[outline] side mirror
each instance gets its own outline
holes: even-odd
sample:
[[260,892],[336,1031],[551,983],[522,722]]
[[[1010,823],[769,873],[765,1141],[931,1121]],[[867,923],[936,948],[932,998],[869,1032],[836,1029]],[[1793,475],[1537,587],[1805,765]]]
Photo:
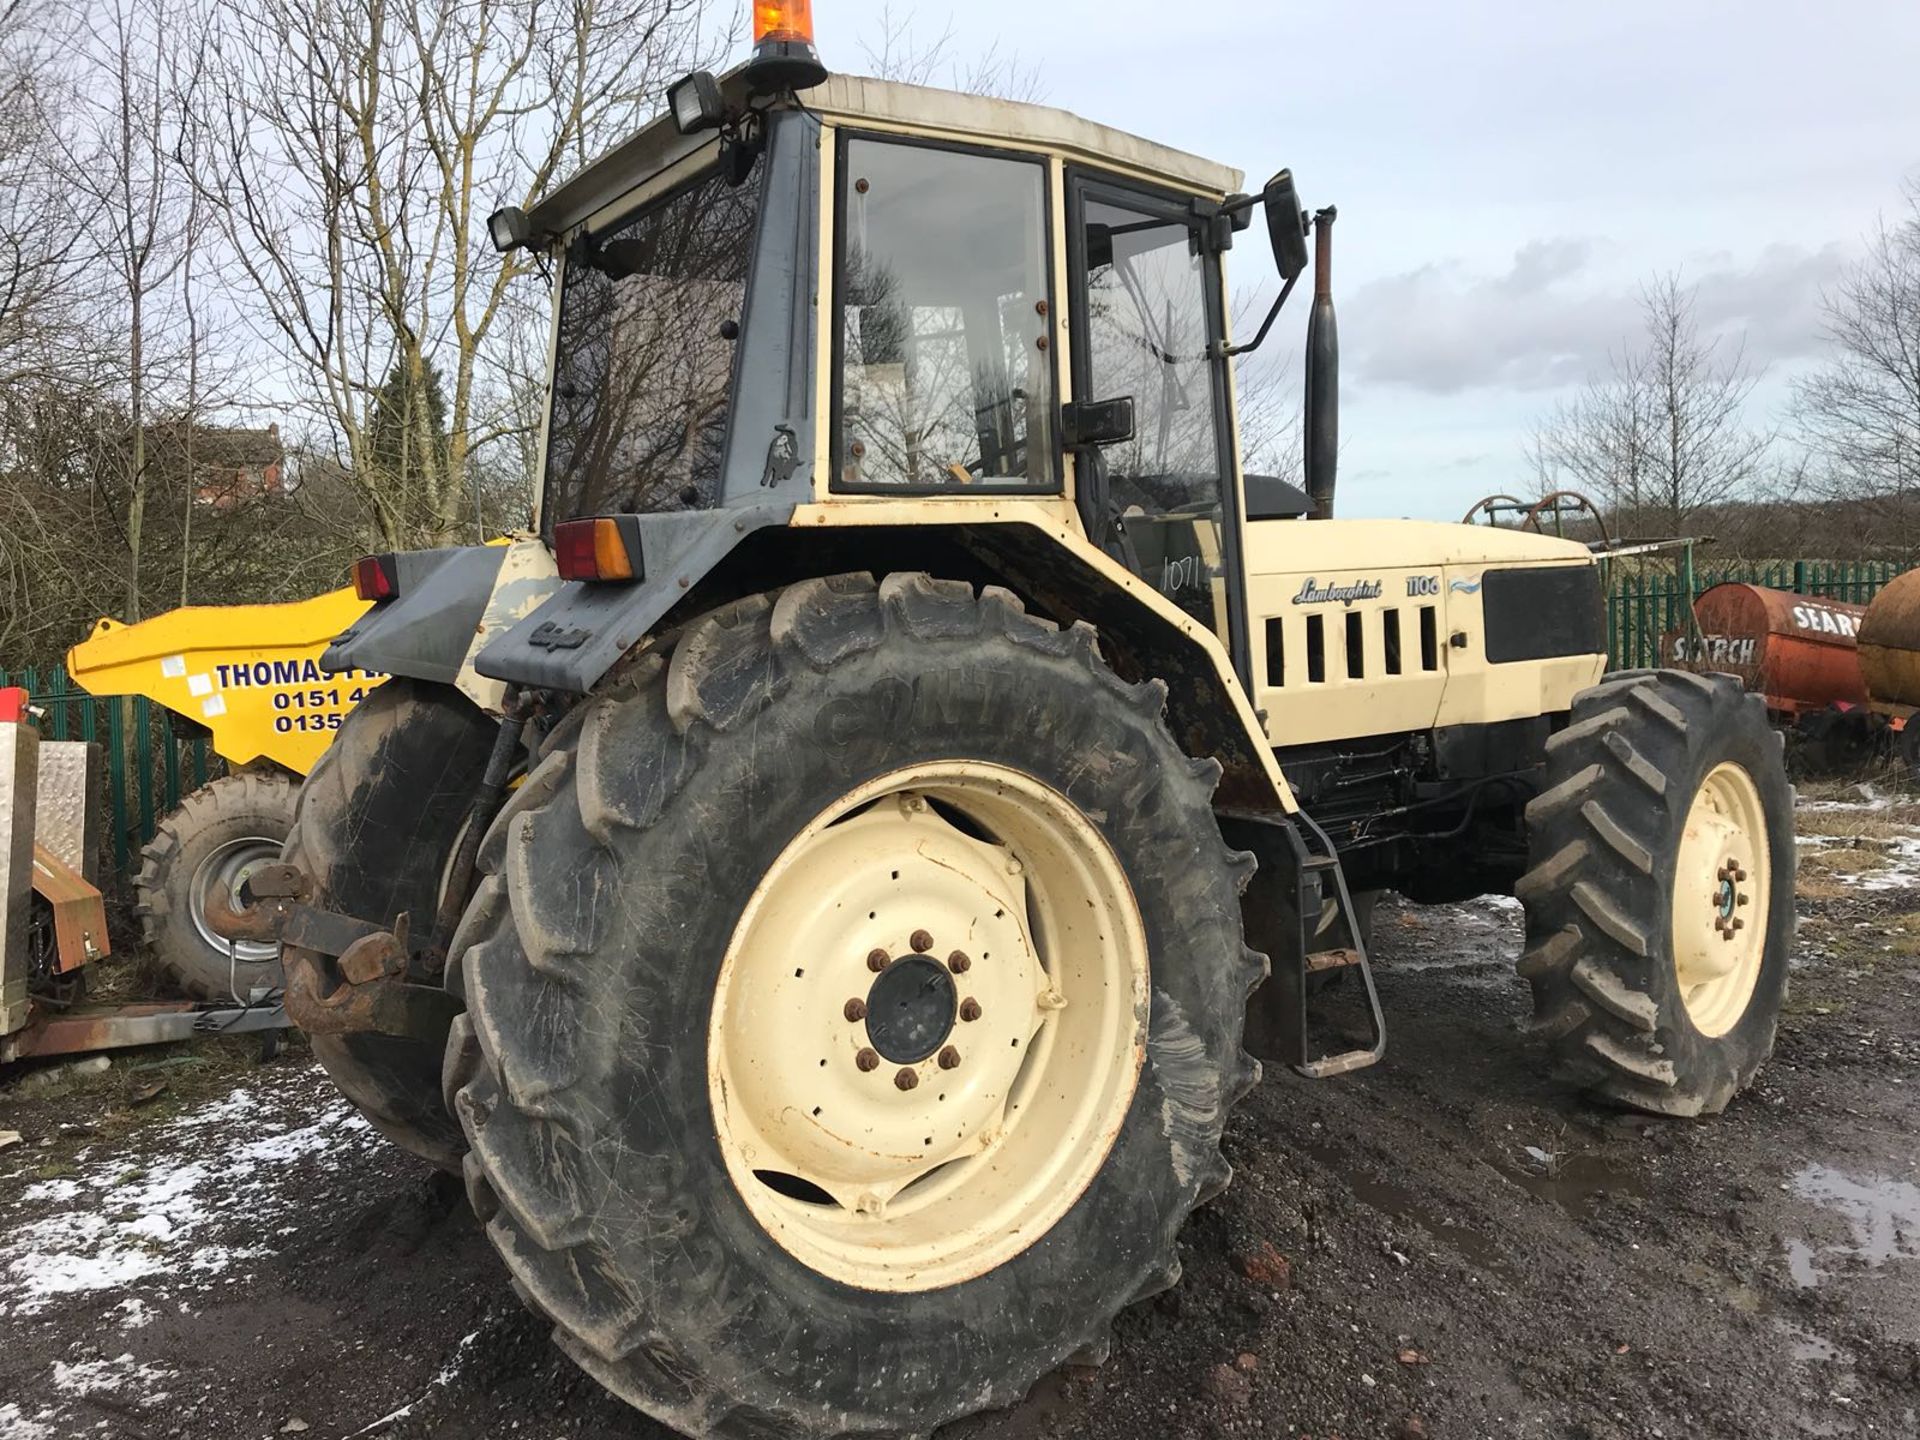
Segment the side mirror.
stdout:
[[1307,269],[1308,259],[1306,218],[1290,169],[1281,169],[1267,184],[1262,193],[1262,202],[1276,265],[1283,280],[1291,281]]
[[1096,402],[1070,402],[1062,405],[1062,435],[1064,447],[1070,449],[1123,443],[1133,437],[1135,426],[1133,397],[1125,396]]

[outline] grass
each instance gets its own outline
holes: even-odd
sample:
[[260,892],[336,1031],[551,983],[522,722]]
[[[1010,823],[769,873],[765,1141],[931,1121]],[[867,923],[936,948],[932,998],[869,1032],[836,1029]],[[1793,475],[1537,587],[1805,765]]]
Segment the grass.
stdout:
[[1802,810],[1796,817],[1795,831],[1802,836],[1816,836],[1858,844],[1889,845],[1898,839],[1911,837],[1920,826],[1920,803],[1903,801],[1879,809],[1853,808],[1810,811]]

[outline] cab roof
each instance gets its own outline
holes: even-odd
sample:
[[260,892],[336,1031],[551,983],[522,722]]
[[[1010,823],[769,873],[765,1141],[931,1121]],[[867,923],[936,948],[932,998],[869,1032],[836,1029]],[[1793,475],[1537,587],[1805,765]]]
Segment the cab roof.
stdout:
[[[803,93],[801,104],[833,123],[906,126],[942,137],[1031,146],[1060,153],[1068,159],[1124,168],[1179,189],[1218,198],[1241,190],[1242,172],[1052,107],[859,76],[832,75],[821,85]],[[653,175],[686,156],[717,143],[715,135],[681,136],[665,112],[543,197],[528,212],[533,234],[563,235]],[[737,69],[720,80],[729,104],[745,103],[746,85]]]

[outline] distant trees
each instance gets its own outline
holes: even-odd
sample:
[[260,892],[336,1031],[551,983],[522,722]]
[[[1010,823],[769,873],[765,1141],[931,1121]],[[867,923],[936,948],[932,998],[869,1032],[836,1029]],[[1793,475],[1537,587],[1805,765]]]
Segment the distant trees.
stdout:
[[[236,273],[251,287],[315,416],[384,547],[473,540],[477,471],[489,446],[515,444],[537,413],[517,390],[539,380],[508,362],[521,345],[510,332],[543,325],[547,309],[521,280],[538,266],[535,257],[495,255],[485,233],[485,218],[500,203],[526,204],[622,136],[655,106],[671,78],[721,55],[733,37],[694,0],[226,0],[208,117],[217,159],[204,183],[222,220]],[[403,375],[402,397],[429,395],[428,369],[437,368],[445,398],[443,444],[432,439],[427,405],[405,406],[411,443],[376,456],[372,423],[392,375]],[[402,469],[380,463],[404,454]]]
[[1693,294],[1674,273],[1657,277],[1641,289],[1641,334],[1612,355],[1608,371],[1591,379],[1579,397],[1560,403],[1534,431],[1531,458],[1543,489],[1581,490],[1615,517],[1615,529],[1675,536],[1685,534],[1697,517],[1730,500],[1744,496],[1767,471],[1774,433],[1754,427],[1746,407],[1759,378],[1738,346],[1701,334]]
[[1804,484],[1815,496],[1847,502],[1882,543],[1909,556],[1920,555],[1920,175],[1903,186],[1903,210],[1890,221],[1884,219],[1867,238],[1866,255],[1850,267],[1825,302],[1826,335],[1831,348],[1826,362],[1796,385],[1795,412],[1805,440]]

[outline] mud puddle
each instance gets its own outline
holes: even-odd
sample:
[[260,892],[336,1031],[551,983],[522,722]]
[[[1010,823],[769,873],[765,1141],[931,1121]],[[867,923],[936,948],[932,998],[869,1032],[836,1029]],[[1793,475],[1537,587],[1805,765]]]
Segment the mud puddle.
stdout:
[[1854,1174],[1814,1162],[1801,1168],[1789,1182],[1791,1194],[1844,1222],[1847,1234],[1839,1240],[1790,1237],[1785,1241],[1788,1268],[1795,1285],[1808,1289],[1817,1287],[1841,1274],[1862,1269],[1875,1270],[1897,1261],[1920,1259],[1920,1185],[1883,1176]]

